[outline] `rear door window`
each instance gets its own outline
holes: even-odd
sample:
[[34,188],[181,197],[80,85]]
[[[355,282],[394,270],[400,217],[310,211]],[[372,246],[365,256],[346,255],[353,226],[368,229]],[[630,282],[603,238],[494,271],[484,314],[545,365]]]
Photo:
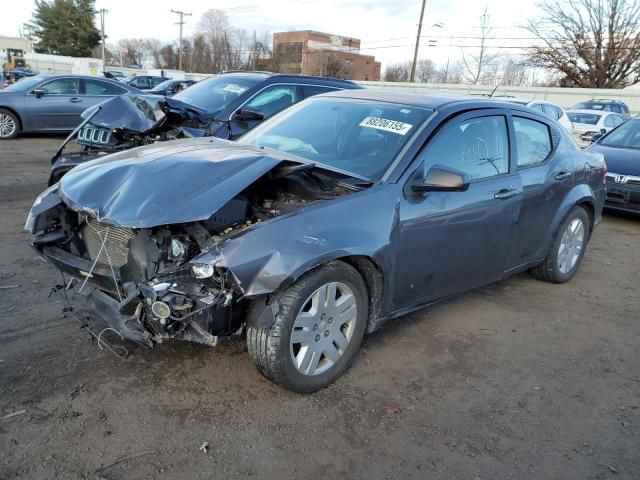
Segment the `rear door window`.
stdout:
[[542,164],[552,151],[552,145],[550,129],[547,125],[541,122],[521,117],[513,117],[513,121],[516,138],[516,148],[518,156],[518,168],[524,168]]
[[106,82],[98,80],[88,79],[84,79],[85,94],[90,95],[102,95],[111,96],[120,95],[127,92],[125,89],[119,86]]

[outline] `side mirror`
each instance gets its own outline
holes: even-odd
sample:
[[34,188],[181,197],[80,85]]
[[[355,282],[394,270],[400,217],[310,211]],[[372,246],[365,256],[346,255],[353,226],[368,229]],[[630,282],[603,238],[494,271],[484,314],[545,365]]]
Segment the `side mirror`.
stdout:
[[458,170],[438,165],[432,166],[424,178],[417,178],[412,181],[410,185],[411,189],[415,192],[444,191],[466,191],[469,185],[465,180],[464,173]]
[[592,135],[590,140],[592,143],[596,142],[604,136],[604,133],[597,133]]
[[234,120],[247,121],[260,121],[264,120],[264,115],[256,111],[247,109],[240,109],[234,116]]
[[607,132],[608,131],[604,128],[601,128],[600,133],[602,134],[606,134]]
[[34,91],[33,89],[33,94],[34,94],[36,98],[40,98],[44,96],[46,92],[44,90],[40,89],[35,89]]

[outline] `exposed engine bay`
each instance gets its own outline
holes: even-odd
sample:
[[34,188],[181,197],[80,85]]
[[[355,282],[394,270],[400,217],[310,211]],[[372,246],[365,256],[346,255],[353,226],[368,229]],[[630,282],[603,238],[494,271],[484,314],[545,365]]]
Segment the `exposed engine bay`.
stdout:
[[242,332],[247,306],[242,288],[231,271],[206,263],[190,262],[203,253],[212,251],[227,240],[280,216],[288,215],[308,206],[367,188],[360,180],[319,168],[313,164],[282,161],[241,191],[208,218],[198,221],[159,225],[149,228],[133,228],[102,222],[91,209],[74,207],[65,202],[64,185],[51,187],[35,204],[27,224],[32,233],[32,245],[62,273],[63,281],[57,289],[70,310],[74,301],[82,302],[113,330],[123,337],[148,347],[173,337],[214,346],[221,338]]

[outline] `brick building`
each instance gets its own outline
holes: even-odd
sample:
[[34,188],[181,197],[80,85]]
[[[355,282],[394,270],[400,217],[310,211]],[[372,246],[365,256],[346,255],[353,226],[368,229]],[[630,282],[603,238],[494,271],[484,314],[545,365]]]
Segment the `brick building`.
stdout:
[[360,54],[360,40],[353,38],[306,30],[274,33],[273,40],[273,67],[276,72],[322,76],[355,80],[380,80],[380,62],[376,61],[374,56]]

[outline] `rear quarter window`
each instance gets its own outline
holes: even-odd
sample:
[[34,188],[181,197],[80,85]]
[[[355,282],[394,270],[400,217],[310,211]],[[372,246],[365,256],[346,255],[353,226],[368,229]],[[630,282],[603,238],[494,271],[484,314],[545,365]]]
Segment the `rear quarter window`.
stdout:
[[534,120],[521,117],[513,117],[513,121],[516,138],[517,162],[519,168],[525,168],[539,165],[545,162],[553,149],[551,133],[550,128],[544,123]]
[[305,98],[316,95],[330,92],[338,90],[338,89],[326,86],[309,85],[305,85],[303,88],[303,98]]

